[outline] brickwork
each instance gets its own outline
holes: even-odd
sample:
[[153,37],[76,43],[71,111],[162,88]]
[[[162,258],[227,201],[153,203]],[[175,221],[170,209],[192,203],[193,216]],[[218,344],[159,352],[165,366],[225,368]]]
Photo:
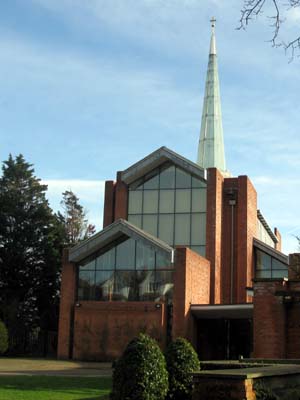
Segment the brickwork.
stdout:
[[58,342],[58,349],[57,353],[59,359],[67,359],[71,357],[72,351],[71,347],[72,337],[72,332],[71,330],[73,322],[73,308],[75,300],[76,290],[76,277],[75,268],[74,264],[68,262],[68,251],[66,248],[63,253],[62,267],[61,288],[60,306],[59,319]]
[[284,283],[282,279],[276,280],[272,279],[266,280],[255,280],[254,285],[254,310],[253,314],[254,344],[254,358],[286,358],[286,316],[285,307],[280,296],[275,296],[276,292],[284,290]]
[[106,181],[105,184],[105,194],[104,201],[103,222],[103,228],[104,228],[109,225],[114,221],[114,182],[112,181]]
[[222,203],[223,185],[224,179],[220,172],[215,168],[209,168],[207,175],[207,209],[206,232],[206,257],[210,262],[211,266],[210,285],[210,304],[219,304],[221,301],[221,267],[222,263],[221,254],[221,247],[222,239],[221,241],[222,231]]
[[75,307],[74,336],[74,348],[73,355],[74,359],[83,360],[96,360],[107,361],[115,359],[121,355],[130,340],[141,332],[146,332],[158,341],[164,350],[166,337],[166,311],[164,303],[144,302],[111,302],[81,301],[79,307]]
[[127,185],[120,179],[121,174],[119,171],[117,174],[117,181],[115,185],[115,196],[114,201],[115,205],[114,212],[114,219],[115,221],[121,218],[127,220],[128,216],[128,189]]
[[289,254],[289,265],[288,278],[291,279],[299,279],[300,277],[300,253]]
[[274,229],[274,233],[275,235],[278,240],[278,241],[275,246],[275,249],[279,251],[282,251],[282,240],[281,235],[278,229],[278,228],[275,227]]
[[173,321],[172,336],[175,338],[180,336],[185,337],[191,341],[196,348],[196,326],[194,318],[191,314],[190,309],[190,304],[209,304],[210,296],[210,262],[188,248],[182,247],[177,247],[176,252],[174,282],[173,305]]

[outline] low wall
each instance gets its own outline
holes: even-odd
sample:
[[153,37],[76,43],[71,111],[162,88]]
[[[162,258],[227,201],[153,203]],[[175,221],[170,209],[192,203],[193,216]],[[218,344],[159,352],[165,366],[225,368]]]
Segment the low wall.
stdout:
[[261,390],[261,388],[268,388],[276,393],[285,388],[300,388],[300,370],[299,366],[283,365],[277,365],[275,366],[261,367],[246,369],[241,369],[210,371],[199,372],[194,374],[194,382],[195,388],[193,396],[193,400],[222,400],[226,399],[237,400],[256,400],[256,390]]
[[144,302],[110,302],[82,301],[75,307],[74,314],[74,330],[73,359],[82,360],[95,360],[108,361],[113,360],[120,356],[124,350],[127,343],[141,332],[147,333],[152,337],[156,339],[162,348],[164,348],[166,339],[166,309],[164,303]]

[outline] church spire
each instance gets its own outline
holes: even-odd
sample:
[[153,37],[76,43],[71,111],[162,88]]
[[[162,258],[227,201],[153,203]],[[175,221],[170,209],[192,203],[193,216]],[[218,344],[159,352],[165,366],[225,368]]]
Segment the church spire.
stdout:
[[201,126],[200,137],[198,149],[198,156],[197,163],[203,168],[207,168],[214,167],[218,168],[221,172],[226,173],[226,168],[224,150],[223,133],[220,96],[217,60],[215,33],[215,27],[216,19],[212,18],[210,21],[212,30],[211,35],[209,58],[204,99]]

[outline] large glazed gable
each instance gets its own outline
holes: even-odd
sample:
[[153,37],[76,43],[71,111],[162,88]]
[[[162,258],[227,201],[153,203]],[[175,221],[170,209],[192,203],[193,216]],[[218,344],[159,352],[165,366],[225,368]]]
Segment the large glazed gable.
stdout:
[[131,166],[125,170],[121,172],[121,180],[127,184],[130,184],[151,171],[166,162],[170,162],[184,170],[190,173],[196,177],[201,179],[205,182],[204,169],[200,167],[196,164],[164,146],[163,146],[136,163]]

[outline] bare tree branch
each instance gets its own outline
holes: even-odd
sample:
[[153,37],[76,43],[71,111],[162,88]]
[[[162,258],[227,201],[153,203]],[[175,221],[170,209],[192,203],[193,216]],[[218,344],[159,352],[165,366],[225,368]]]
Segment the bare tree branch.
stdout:
[[264,9],[267,5],[271,5],[271,13],[268,17],[272,22],[270,26],[273,28],[273,35],[270,41],[274,47],[283,47],[286,53],[291,54],[290,62],[294,57],[296,51],[300,52],[300,35],[294,39],[287,42],[285,42],[279,39],[279,35],[281,27],[285,20],[281,18],[282,12],[282,6],[286,10],[294,8],[300,7],[300,0],[286,0],[286,4],[280,4],[280,0],[244,0],[243,7],[241,11],[241,17],[239,23],[238,29],[246,29],[249,23],[254,18],[258,18],[262,14]]

